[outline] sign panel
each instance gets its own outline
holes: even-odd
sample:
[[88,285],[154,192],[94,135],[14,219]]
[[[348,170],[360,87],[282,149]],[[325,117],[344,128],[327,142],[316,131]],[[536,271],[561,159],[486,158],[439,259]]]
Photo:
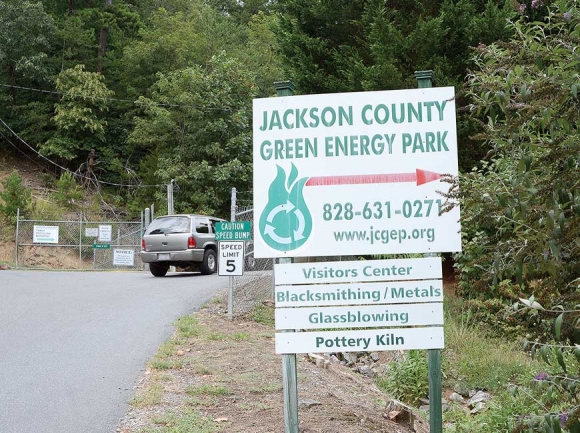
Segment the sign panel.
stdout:
[[424,327],[422,328],[399,328],[364,330],[285,333],[277,333],[275,337],[275,348],[276,354],[306,353],[313,352],[319,353],[342,352],[377,351],[423,349],[444,349],[444,334],[443,327]]
[[34,225],[33,230],[33,243],[43,243],[58,244],[59,234],[59,226],[40,226]]
[[93,243],[93,248],[96,249],[110,249],[111,247],[111,245],[109,244],[105,244]]
[[130,249],[114,249],[113,254],[113,265],[124,266],[134,266],[134,250]]
[[220,241],[218,247],[219,250],[218,255],[218,275],[223,276],[242,276],[244,271],[243,267],[244,261],[244,248],[245,242],[241,241]]
[[443,287],[442,280],[421,280],[419,281],[383,282],[369,283],[361,283],[290,285],[280,285],[275,287],[275,302],[277,308],[288,307],[327,306],[350,305],[387,304],[443,302]]
[[421,304],[402,304],[391,306],[387,305],[373,306],[312,307],[306,308],[276,308],[275,313],[275,321],[276,329],[291,329],[358,328],[409,326],[443,325],[443,303],[438,303]]
[[356,93],[297,96],[255,99],[253,104],[254,170],[254,227],[255,257],[284,257],[440,252],[461,251],[459,207],[440,215],[445,200],[441,193],[449,190],[450,184],[441,181],[442,174],[458,175],[455,93],[452,87]]
[[437,257],[424,258],[381,260],[333,262],[303,263],[277,264],[274,268],[275,285],[298,284],[310,284],[335,283],[385,281],[414,280],[442,278],[441,258]]
[[235,222],[220,222],[216,223],[216,227],[215,236],[216,241],[231,240],[251,240],[251,221],[237,221]]
[[112,226],[110,225],[99,225],[98,232],[98,241],[101,242],[111,242],[112,240]]
[[99,232],[99,229],[95,227],[92,228],[88,227],[86,228],[85,229],[85,237],[97,237]]

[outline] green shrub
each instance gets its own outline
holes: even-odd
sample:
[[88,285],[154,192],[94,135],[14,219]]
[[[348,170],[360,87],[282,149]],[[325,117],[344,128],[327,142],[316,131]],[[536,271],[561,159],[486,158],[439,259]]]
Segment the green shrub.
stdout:
[[23,184],[22,179],[17,171],[14,171],[2,182],[3,190],[0,194],[0,217],[7,221],[11,225],[16,225],[18,208],[20,210],[20,217],[28,215],[32,201],[32,193],[30,189]]
[[416,350],[412,350],[407,352],[405,357],[399,361],[394,361],[390,364],[385,376],[378,378],[377,382],[377,386],[386,392],[391,396],[408,404],[414,405],[418,403],[420,398],[427,397],[429,389],[428,380],[428,366],[427,362],[426,351]]
[[69,208],[75,208],[75,203],[83,198],[83,190],[77,185],[72,173],[67,171],[62,174],[56,185],[57,190],[54,194],[55,199],[59,205]]

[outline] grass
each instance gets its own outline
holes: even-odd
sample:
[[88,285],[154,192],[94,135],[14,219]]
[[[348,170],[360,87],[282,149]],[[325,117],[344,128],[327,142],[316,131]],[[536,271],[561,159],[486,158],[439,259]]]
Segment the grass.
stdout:
[[190,409],[186,409],[178,413],[172,412],[154,420],[154,423],[159,427],[157,428],[144,430],[144,433],[213,433],[222,431],[221,427],[216,423],[201,416],[196,410]]
[[161,403],[163,394],[163,386],[159,383],[152,383],[152,384],[134,397],[130,402],[131,405],[137,408],[141,408],[146,407],[157,405]]
[[232,394],[232,391],[225,387],[218,385],[202,385],[200,386],[194,386],[186,388],[186,393],[193,396],[207,395],[210,396],[219,396],[228,395]]

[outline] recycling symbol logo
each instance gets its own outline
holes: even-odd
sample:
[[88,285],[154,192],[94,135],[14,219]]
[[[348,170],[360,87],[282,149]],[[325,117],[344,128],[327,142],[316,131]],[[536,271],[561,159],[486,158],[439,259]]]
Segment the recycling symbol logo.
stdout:
[[290,251],[298,248],[306,242],[312,232],[312,218],[309,210],[304,201],[303,190],[308,178],[298,179],[298,172],[293,163],[288,177],[282,167],[277,166],[277,176],[269,187],[268,202],[260,217],[259,228],[265,243],[272,248],[281,251]]

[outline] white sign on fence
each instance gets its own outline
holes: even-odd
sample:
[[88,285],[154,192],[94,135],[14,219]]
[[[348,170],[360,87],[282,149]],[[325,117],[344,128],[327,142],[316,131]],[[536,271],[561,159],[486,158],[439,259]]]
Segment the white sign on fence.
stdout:
[[452,87],[339,94],[310,95],[255,99],[253,107],[254,167],[254,227],[255,257],[286,257],[441,252],[461,251],[459,209],[439,215],[445,200],[440,192],[447,192],[451,184],[441,182],[442,174],[458,175],[455,93]]
[[98,237],[99,231],[100,230],[96,227],[86,227],[85,230],[85,237]]
[[33,234],[33,243],[41,243],[58,244],[59,240],[59,226],[42,226],[34,225]]
[[113,265],[126,266],[134,266],[134,250],[130,249],[114,249],[113,260]]
[[110,225],[99,225],[98,232],[98,241],[101,242],[111,242],[112,240],[112,226]]
[[244,249],[245,241],[220,241],[218,244],[219,255],[218,260],[218,275],[223,276],[242,276],[244,271],[244,255],[245,247]]

